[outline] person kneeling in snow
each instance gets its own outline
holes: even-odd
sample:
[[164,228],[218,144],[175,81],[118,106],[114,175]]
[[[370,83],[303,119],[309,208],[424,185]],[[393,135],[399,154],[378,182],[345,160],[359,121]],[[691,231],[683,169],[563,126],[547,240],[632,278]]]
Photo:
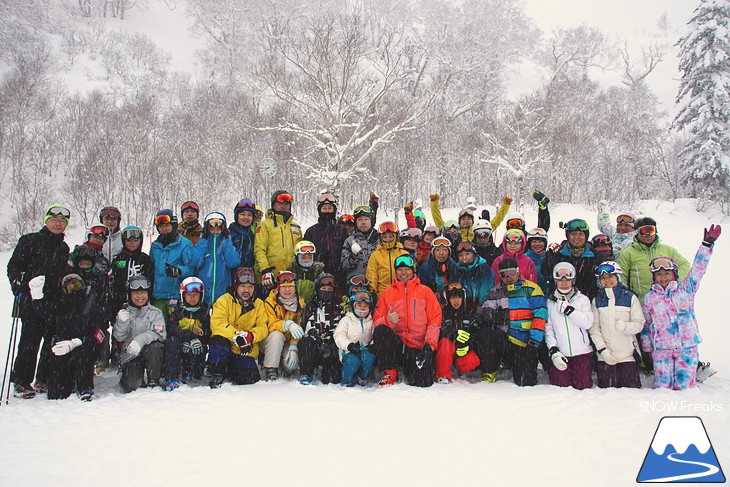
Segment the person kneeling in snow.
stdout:
[[373,320],[375,327],[373,337],[375,353],[385,373],[378,385],[387,386],[397,382],[397,365],[404,367],[408,384],[421,387],[430,387],[434,381],[434,366],[433,355],[437,346],[442,316],[441,308],[434,293],[415,276],[415,262],[409,255],[402,255],[395,259],[394,266],[397,279],[380,296]]
[[551,384],[563,387],[571,386],[579,390],[592,387],[592,367],[591,360],[593,351],[588,333],[593,324],[593,315],[589,299],[574,286],[576,271],[571,263],[561,262],[555,265],[552,275],[555,289],[548,297],[547,302],[548,318],[545,329],[545,339],[553,366],[549,368],[549,379]]
[[252,268],[238,268],[234,275],[230,291],[217,299],[213,306],[211,318],[211,333],[209,359],[212,378],[209,384],[210,388],[219,388],[224,381],[227,365],[232,364],[232,379],[235,384],[252,384],[261,380],[256,360],[259,354],[260,342],[268,336],[269,332],[267,325],[268,318],[263,301],[255,297],[255,274]]
[[678,281],[679,266],[675,260],[669,257],[657,257],[649,263],[654,283],[644,298],[643,308],[645,323],[641,336],[642,344],[645,351],[651,352],[654,368],[653,388],[668,388],[679,390],[695,387],[698,359],[697,345],[701,343],[694,308],[695,296],[712,254],[714,244],[721,233],[721,226],[712,224],[709,229],[705,229],[703,241],[696,254],[691,268],[685,280]]
[[442,325],[440,331],[440,336],[435,355],[435,375],[438,384],[447,384],[451,382],[452,374],[451,368],[453,364],[458,374],[462,375],[474,369],[480,365],[480,361],[474,350],[470,350],[470,343],[474,313],[470,311],[466,304],[467,290],[458,282],[450,282],[443,293],[446,304],[442,311]]
[[146,277],[139,275],[129,279],[127,286],[128,304],[118,312],[113,333],[114,338],[123,345],[120,355],[120,361],[122,368],[122,376],[119,382],[124,392],[132,392],[143,385],[145,372],[147,372],[147,386],[158,386],[162,374],[164,349],[163,343],[166,337],[166,333],[164,317],[161,311],[150,303],[151,284]]
[[368,347],[372,342],[373,328],[372,312],[374,307],[374,300],[372,292],[360,291],[355,293],[349,298],[353,309],[346,314],[339,322],[334,333],[334,340],[340,351],[340,359],[342,363],[342,384],[349,387],[354,386],[355,382],[362,387],[367,386],[367,380],[374,366],[375,357]]

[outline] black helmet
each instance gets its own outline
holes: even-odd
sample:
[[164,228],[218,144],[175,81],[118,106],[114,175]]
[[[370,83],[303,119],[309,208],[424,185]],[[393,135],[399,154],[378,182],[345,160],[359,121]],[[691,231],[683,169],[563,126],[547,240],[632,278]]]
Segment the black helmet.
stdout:
[[642,217],[638,219],[637,218],[634,228],[637,229],[643,226],[651,225],[656,227],[657,223],[655,219],[651,217]]

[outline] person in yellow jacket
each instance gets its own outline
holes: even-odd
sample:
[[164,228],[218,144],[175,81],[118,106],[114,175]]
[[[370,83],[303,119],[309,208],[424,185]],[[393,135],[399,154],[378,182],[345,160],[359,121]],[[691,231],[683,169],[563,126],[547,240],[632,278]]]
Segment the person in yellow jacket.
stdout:
[[256,263],[261,271],[261,284],[269,290],[275,286],[275,272],[283,271],[292,264],[295,255],[294,250],[296,245],[302,238],[303,233],[300,226],[293,218],[291,211],[293,198],[288,192],[279,190],[273,193],[271,200],[271,208],[267,211],[266,219],[257,226],[254,249]]
[[[461,241],[472,241],[474,237],[471,227],[474,221],[474,216],[473,211],[469,209],[464,209],[459,214],[459,220]],[[430,194],[430,204],[431,214],[435,224],[439,228],[443,227],[444,223],[439,204],[440,198],[440,194]],[[497,228],[504,219],[508,212],[513,199],[504,195],[502,199],[502,203],[496,215],[489,221],[493,228]]]
[[378,296],[380,296],[384,290],[391,286],[396,277],[394,266],[394,262],[396,258],[402,255],[408,255],[408,253],[398,241],[398,227],[393,221],[386,221],[381,224],[378,230],[380,242],[376,249],[369,258],[366,270],[366,278],[371,284]]
[[213,305],[210,321],[211,337],[209,344],[209,361],[212,378],[209,384],[211,388],[217,388],[221,386],[228,363],[231,362],[233,372],[231,378],[234,384],[252,384],[261,380],[257,364],[259,352],[259,343],[269,335],[268,318],[263,301],[255,297],[255,274],[253,269],[243,267],[237,269],[229,292],[219,297]]
[[297,290],[297,275],[290,271],[280,271],[276,278],[276,288],[271,291],[265,302],[265,308],[268,315],[268,336],[262,343],[264,354],[263,364],[266,377],[269,381],[277,380],[279,376],[279,366],[282,362],[284,372],[292,373],[299,365],[297,344],[304,334],[303,328],[300,326],[302,314],[305,304],[303,299],[299,297]]

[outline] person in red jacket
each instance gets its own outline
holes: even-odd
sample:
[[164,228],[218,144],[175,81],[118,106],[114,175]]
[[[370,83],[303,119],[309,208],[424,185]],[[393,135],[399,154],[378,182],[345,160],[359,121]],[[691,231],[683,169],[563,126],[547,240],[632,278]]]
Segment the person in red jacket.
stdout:
[[392,285],[384,291],[379,299],[374,315],[373,347],[379,363],[384,370],[384,375],[379,383],[380,387],[392,385],[397,382],[397,366],[402,366],[406,376],[406,381],[410,386],[429,387],[434,383],[434,352],[438,342],[442,318],[441,308],[435,294],[416,277],[414,259],[406,254],[395,259],[394,263],[396,278]]

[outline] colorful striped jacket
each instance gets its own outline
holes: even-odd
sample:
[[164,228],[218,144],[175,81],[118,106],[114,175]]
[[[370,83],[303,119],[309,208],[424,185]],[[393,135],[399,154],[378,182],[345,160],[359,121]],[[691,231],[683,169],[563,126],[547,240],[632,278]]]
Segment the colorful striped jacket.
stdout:
[[[502,283],[491,289],[476,318],[481,323],[491,324],[499,327],[508,334],[508,340],[517,345],[523,347],[532,341],[534,347],[543,341],[545,326],[548,316],[545,297],[540,288],[536,283],[521,278],[513,285],[506,285]],[[509,308],[508,314],[503,313]]]

